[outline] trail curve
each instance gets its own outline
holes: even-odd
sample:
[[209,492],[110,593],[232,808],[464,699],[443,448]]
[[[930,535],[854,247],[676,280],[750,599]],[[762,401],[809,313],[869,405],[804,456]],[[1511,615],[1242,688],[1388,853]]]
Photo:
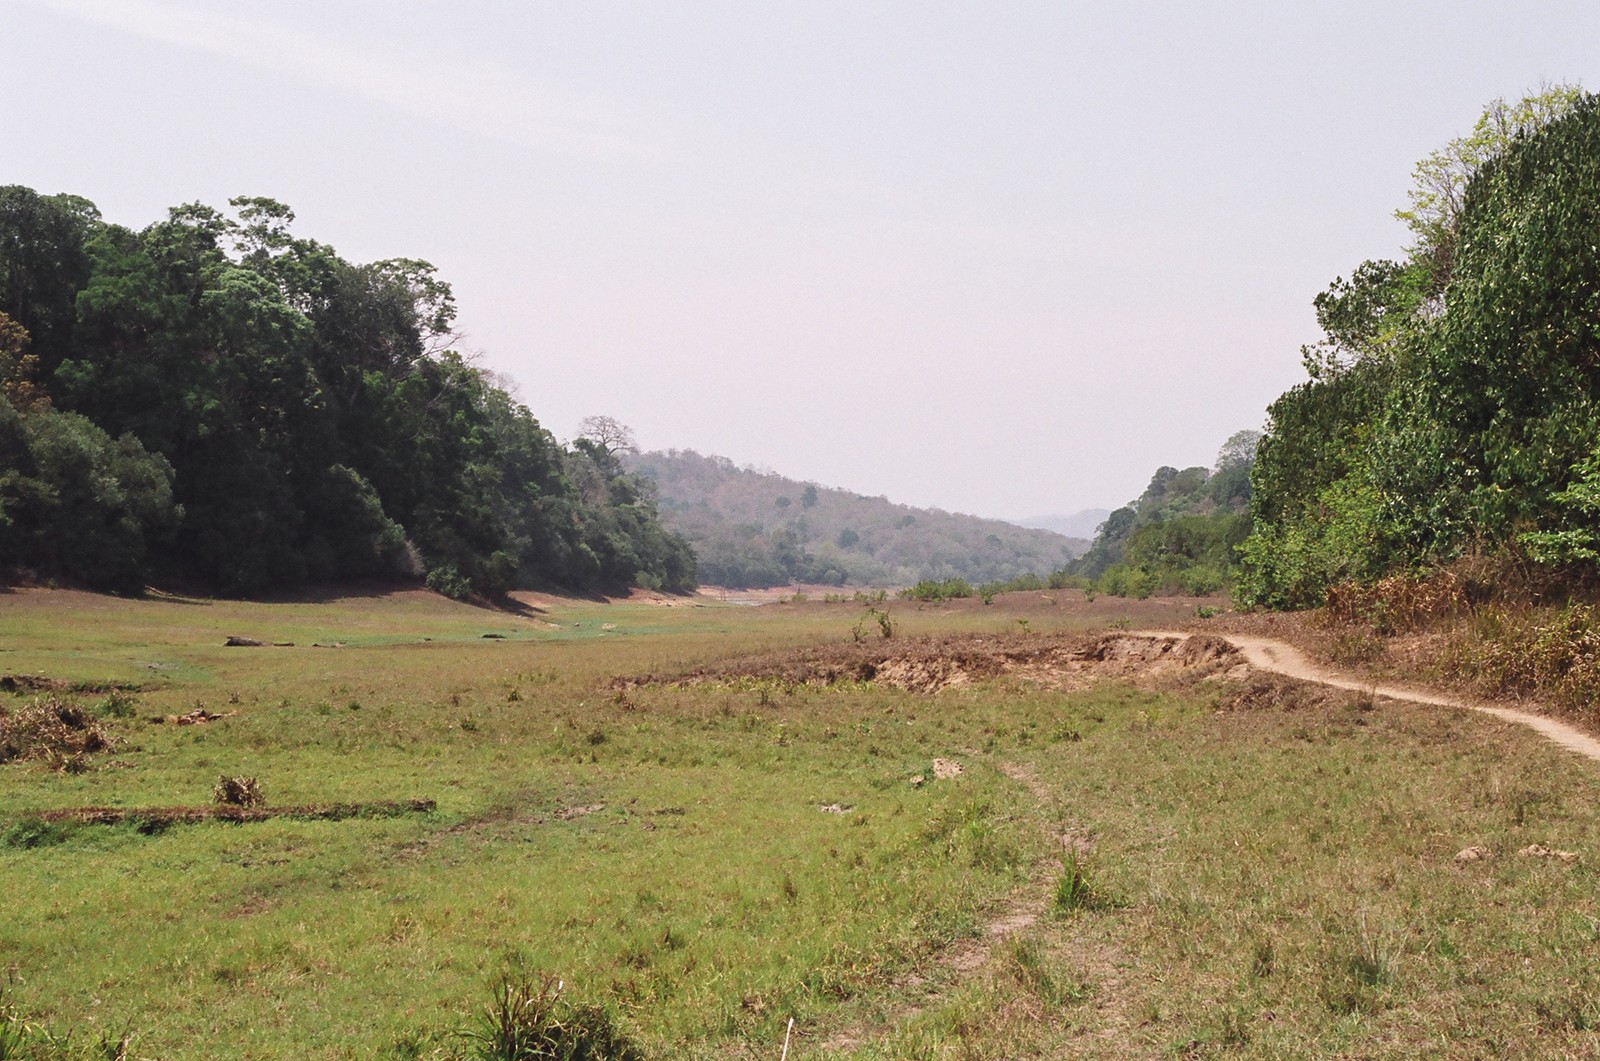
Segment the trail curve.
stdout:
[[[1281,641],[1248,635],[1224,634],[1222,638],[1238,647],[1250,666],[1290,677],[1352,691],[1369,692],[1376,696],[1428,705],[1480,712],[1533,729],[1551,742],[1593,761],[1600,762],[1600,740],[1570,725],[1546,716],[1468,698],[1407,686],[1372,682],[1344,675],[1312,662],[1298,648]],[[1134,636],[1188,638],[1190,634],[1180,631],[1147,630],[1128,632]]]

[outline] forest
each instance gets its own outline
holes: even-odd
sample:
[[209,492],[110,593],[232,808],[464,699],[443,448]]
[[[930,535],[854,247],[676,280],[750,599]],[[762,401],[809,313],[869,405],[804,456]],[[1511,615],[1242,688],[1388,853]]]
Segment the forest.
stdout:
[[1284,608],[1315,606],[1341,581],[1368,582],[1391,573],[1414,572],[1475,556],[1564,593],[1593,583],[1600,547],[1600,98],[1558,85],[1517,103],[1493,102],[1470,132],[1419,162],[1409,208],[1399,212],[1415,238],[1404,260],[1364,262],[1314,300],[1324,338],[1301,351],[1309,379],[1274,401],[1253,472],[1252,531],[1242,547],[1241,603]]
[[1244,429],[1231,436],[1219,451],[1214,469],[1197,466],[1180,470],[1167,465],[1158,469],[1140,497],[1111,513],[1100,527],[1091,548],[1067,566],[1063,574],[1084,583],[1087,588],[1117,596],[1147,597],[1153,594],[1211,595],[1228,588],[1239,575],[1238,548],[1250,532],[1251,471],[1262,432]]
[[153,579],[177,580],[227,595],[246,595],[327,580],[408,574],[451,596],[493,595],[518,586],[545,585],[591,590],[639,585],[683,591],[696,582],[689,543],[662,528],[648,484],[627,473],[604,439],[561,445],[503,383],[458,351],[452,290],[428,262],[407,258],[352,264],[325,244],[292,234],[293,211],[270,198],[235,198],[226,212],[194,202],[139,231],[109,222],[83,197],[0,186],[0,578],[60,579],[96,588],[136,592]]

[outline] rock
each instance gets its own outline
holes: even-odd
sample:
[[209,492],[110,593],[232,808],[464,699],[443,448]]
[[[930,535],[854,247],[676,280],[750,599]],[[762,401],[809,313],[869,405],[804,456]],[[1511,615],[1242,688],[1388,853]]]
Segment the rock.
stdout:
[[225,642],[225,647],[266,647],[267,643],[257,639],[239,636],[228,636]]

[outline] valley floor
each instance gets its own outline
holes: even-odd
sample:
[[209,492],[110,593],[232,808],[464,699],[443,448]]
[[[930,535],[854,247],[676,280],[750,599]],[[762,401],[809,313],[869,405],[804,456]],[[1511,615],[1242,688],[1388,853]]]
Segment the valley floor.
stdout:
[[[1320,685],[1271,674],[1225,641],[1293,632],[1282,619],[1197,615],[1218,602],[1086,600],[1070,591],[921,605],[816,601],[745,607],[689,597],[603,603],[529,597],[516,612],[483,611],[414,591],[266,604],[25,591],[0,598],[0,764],[1,1042],[19,1056],[80,1057],[127,1037],[129,1058],[487,1057],[496,984],[561,982],[567,1001],[598,1006],[608,1028],[649,1057],[777,1057],[793,1017],[792,1058],[1600,1056],[1600,1023],[1599,768],[1505,719]],[[209,809],[224,779],[252,779],[275,815],[249,821],[164,819],[151,809]],[[84,824],[84,807],[118,809],[115,824]],[[46,709],[51,726],[20,726]]]

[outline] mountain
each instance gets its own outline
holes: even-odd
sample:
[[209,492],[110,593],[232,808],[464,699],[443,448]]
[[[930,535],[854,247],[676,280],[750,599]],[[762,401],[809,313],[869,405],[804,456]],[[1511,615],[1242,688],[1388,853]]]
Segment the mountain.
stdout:
[[1068,537],[1093,539],[1101,525],[1110,514],[1110,510],[1101,508],[1082,510],[1074,513],[1043,515],[1014,521],[1017,525],[1027,528],[1046,529]]
[[690,541],[698,557],[701,582],[738,588],[783,585],[791,582],[887,586],[909,584],[924,579],[963,578],[976,583],[1051,573],[1088,548],[1088,540],[996,520],[908,506],[797,480],[685,449],[627,455],[627,470],[655,484],[662,524]]

